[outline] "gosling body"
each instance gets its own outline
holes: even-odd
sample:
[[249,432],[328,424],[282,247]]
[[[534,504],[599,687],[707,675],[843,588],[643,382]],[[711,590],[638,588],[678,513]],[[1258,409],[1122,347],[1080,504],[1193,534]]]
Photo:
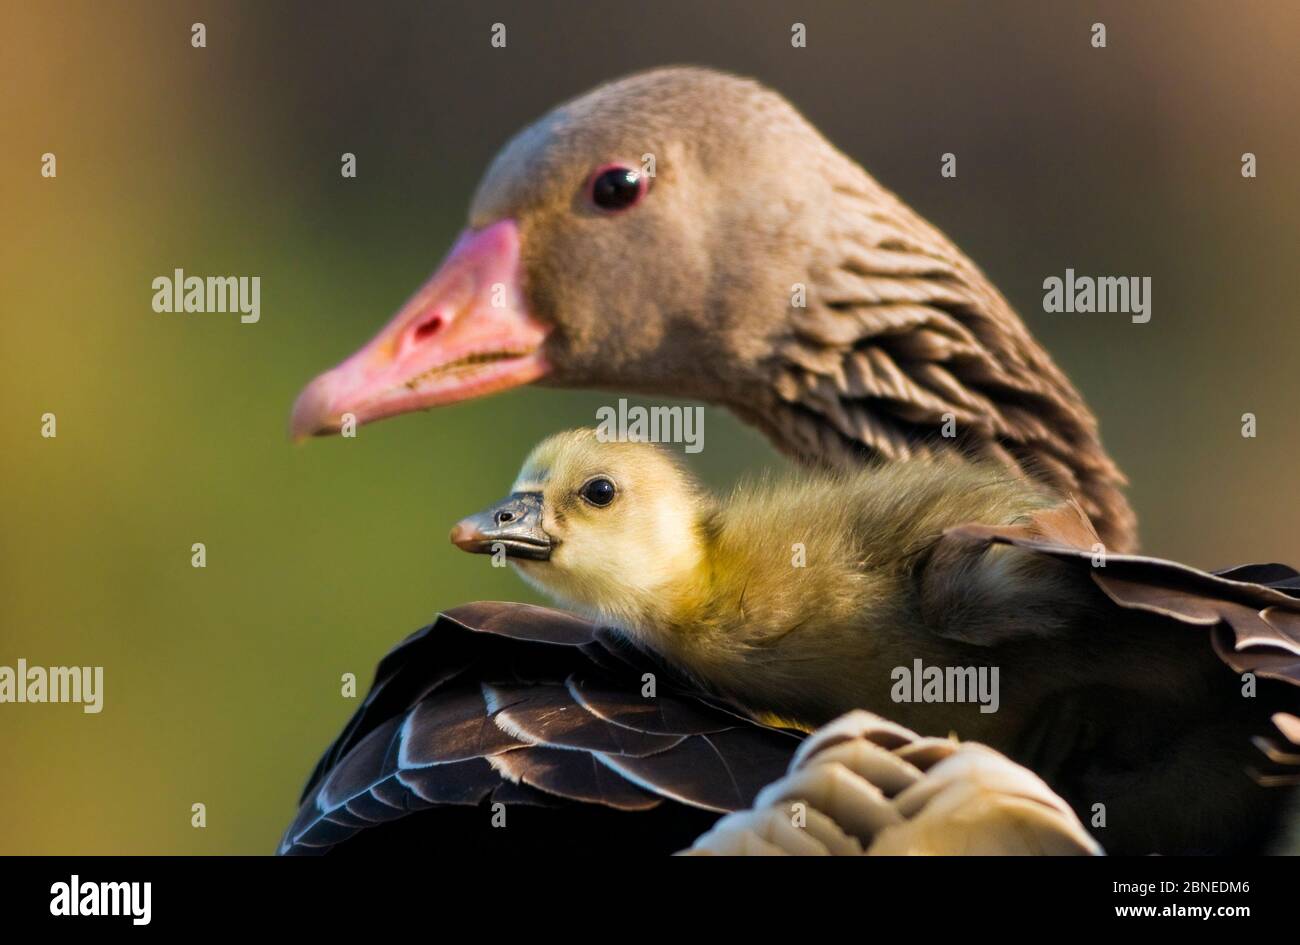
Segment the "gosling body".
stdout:
[[[458,525],[452,541],[476,551],[528,529],[546,551],[509,558],[526,580],[564,605],[619,630],[640,647],[656,651],[708,689],[766,720],[811,729],[857,707],[881,713],[916,732],[980,741],[1035,769],[1085,816],[1096,803],[1144,811],[1102,840],[1113,852],[1199,852],[1249,845],[1271,828],[1281,793],[1261,791],[1242,773],[1250,760],[1249,733],[1264,728],[1269,702],[1240,699],[1239,684],[1205,644],[1153,617],[1119,612],[1091,581],[1051,559],[1014,548],[944,542],[948,530],[971,523],[1001,526],[1027,521],[1061,506],[1065,500],[995,467],[902,462],[852,473],[751,481],[722,498],[713,497],[665,450],[639,443],[601,443],[590,429],[550,437],[530,455],[514,485],[514,497],[538,496],[533,521],[477,516]],[[939,688],[937,701],[903,684],[920,669],[997,672],[996,705]],[[1166,811],[1169,794],[1192,784],[1214,800],[1205,815]]]

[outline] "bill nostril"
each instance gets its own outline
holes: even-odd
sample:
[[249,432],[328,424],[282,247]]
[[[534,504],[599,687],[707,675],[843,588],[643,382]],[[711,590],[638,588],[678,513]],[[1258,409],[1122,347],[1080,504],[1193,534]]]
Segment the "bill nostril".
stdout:
[[418,343],[437,333],[442,328],[443,320],[440,315],[435,315],[422,323],[416,328],[412,336],[412,340]]

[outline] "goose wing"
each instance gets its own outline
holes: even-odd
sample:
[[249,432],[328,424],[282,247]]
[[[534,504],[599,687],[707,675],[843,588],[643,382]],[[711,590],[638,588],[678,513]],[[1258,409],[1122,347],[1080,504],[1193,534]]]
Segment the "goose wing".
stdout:
[[[559,611],[522,604],[483,602],[450,610],[395,648],[380,662],[372,688],[341,734],[321,758],[302,795],[299,813],[279,845],[280,854],[325,853],[345,842],[358,853],[394,842],[443,850],[450,846],[485,852],[497,844],[515,850],[680,849],[724,813],[749,806],[761,788],[783,773],[799,743],[799,734],[762,725],[703,695],[667,666],[596,625]],[[394,832],[385,826],[419,812]]]
[[[964,525],[948,531],[936,549],[935,556],[973,556],[992,545],[1007,545],[1063,562],[1087,576],[1119,608],[1153,614],[1182,625],[1207,631],[1216,656],[1235,672],[1300,687],[1300,572],[1283,564],[1250,564],[1212,572],[1149,556],[1106,553],[1086,514],[1072,501],[1013,526]],[[1254,739],[1264,757],[1252,774],[1262,785],[1300,785],[1300,716],[1285,711],[1273,715],[1274,731]],[[1300,691],[1292,690],[1296,696],[1292,703],[1300,708]]]

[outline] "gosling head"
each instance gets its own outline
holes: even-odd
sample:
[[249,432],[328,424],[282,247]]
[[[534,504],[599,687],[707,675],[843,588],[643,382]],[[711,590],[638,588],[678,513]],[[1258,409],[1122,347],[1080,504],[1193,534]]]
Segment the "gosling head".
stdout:
[[630,630],[649,624],[695,583],[705,558],[701,528],[712,502],[697,482],[667,451],[646,443],[602,442],[591,428],[560,433],[542,442],[526,459],[509,496],[485,510],[458,523],[449,535],[453,544],[470,553],[503,554],[532,586],[566,605]]

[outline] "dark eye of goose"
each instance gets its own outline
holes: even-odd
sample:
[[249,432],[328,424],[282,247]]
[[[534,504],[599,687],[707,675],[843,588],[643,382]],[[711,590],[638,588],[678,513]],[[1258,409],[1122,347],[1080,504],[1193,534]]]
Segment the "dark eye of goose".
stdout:
[[580,491],[581,497],[593,506],[602,507],[609,505],[615,497],[616,487],[608,478],[598,477],[584,484]]
[[590,195],[592,203],[600,209],[613,212],[627,209],[639,202],[646,190],[646,177],[638,170],[620,165],[612,165],[598,170],[592,177]]

